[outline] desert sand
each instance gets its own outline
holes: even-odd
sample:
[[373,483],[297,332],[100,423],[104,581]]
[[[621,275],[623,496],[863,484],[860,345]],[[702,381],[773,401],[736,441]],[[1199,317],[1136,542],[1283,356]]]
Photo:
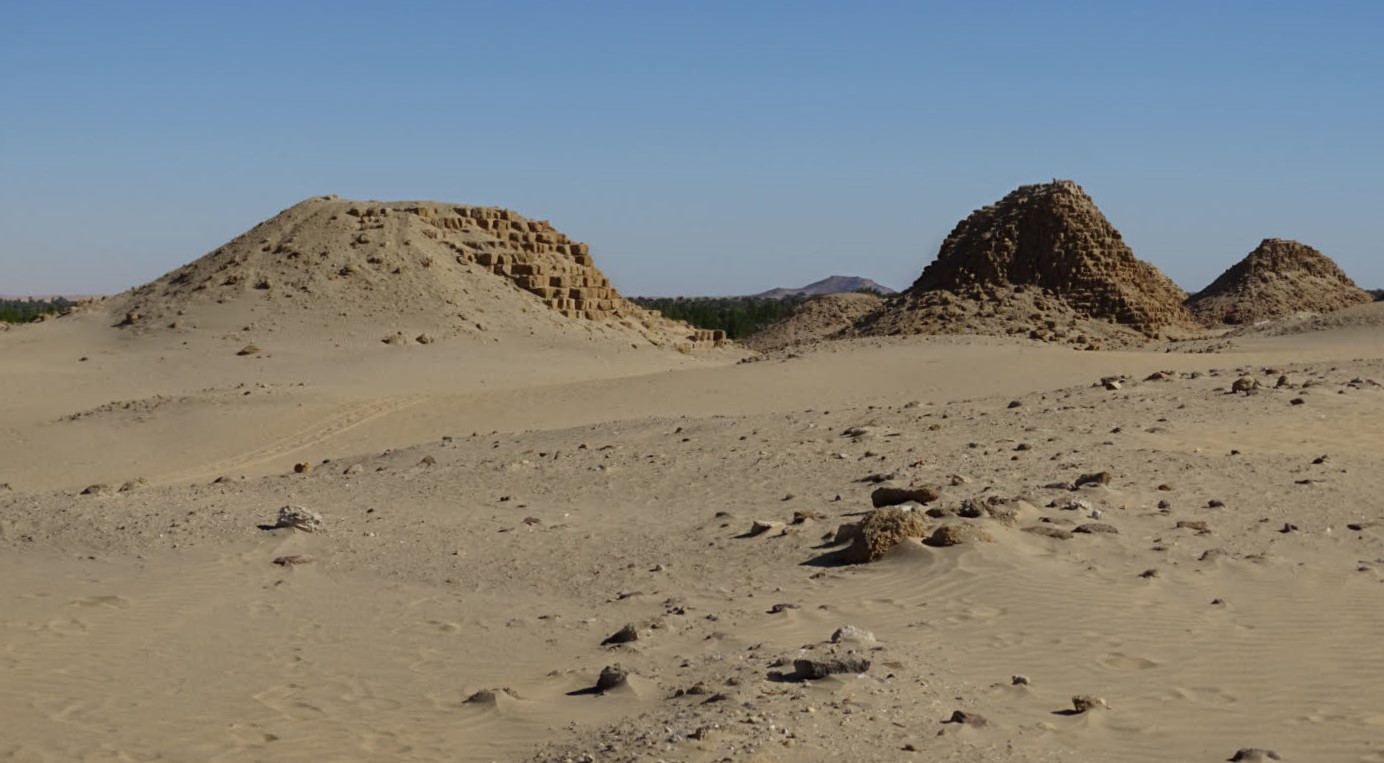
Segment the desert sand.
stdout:
[[[344,239],[317,252],[316,222],[256,233],[153,284],[56,319],[0,332],[0,580],[0,761],[1223,761],[1384,761],[1384,508],[1384,304],[1319,317],[1303,314],[1189,341],[1146,340],[1117,351],[1017,334],[857,336],[754,352],[621,307],[616,294],[576,307],[462,252],[498,253],[483,237],[427,240],[400,204],[363,252]],[[854,526],[901,501],[910,531],[883,539],[870,563],[852,564]],[[304,257],[251,257],[295,235]]]

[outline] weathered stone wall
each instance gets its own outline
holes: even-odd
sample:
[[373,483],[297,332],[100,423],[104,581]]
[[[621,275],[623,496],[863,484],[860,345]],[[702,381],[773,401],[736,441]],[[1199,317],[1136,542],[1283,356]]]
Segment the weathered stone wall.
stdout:
[[[509,210],[490,207],[421,205],[405,209],[442,233],[437,239],[455,251],[458,261],[473,263],[509,280],[522,289],[536,296],[551,309],[568,318],[595,321],[634,315],[646,315],[658,319],[663,318],[624,299],[595,265],[587,245],[570,239],[546,221],[529,219]],[[725,332],[697,329],[687,326],[687,339],[695,345],[720,343],[726,341]]]

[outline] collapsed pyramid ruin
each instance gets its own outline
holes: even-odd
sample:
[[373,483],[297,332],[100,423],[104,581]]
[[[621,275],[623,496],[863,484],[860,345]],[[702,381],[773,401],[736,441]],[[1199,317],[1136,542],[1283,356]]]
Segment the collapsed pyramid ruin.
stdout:
[[1298,313],[1328,313],[1372,301],[1372,296],[1354,283],[1331,259],[1312,247],[1292,240],[1268,238],[1243,259],[1227,270],[1205,289],[1188,299],[1187,306],[1198,319],[1208,326],[1249,324]]
[[[873,319],[865,332],[907,332],[911,326],[919,331],[950,331],[951,318],[965,314],[997,313],[1009,335],[1028,329],[1040,333],[1048,323],[1070,324],[1073,320],[1115,324],[1148,337],[1200,330],[1197,322],[1182,304],[1187,295],[1152,265],[1138,259],[1084,190],[1068,179],[1034,186],[1021,186],[997,203],[975,211],[951,231],[937,255],[894,307]],[[995,304],[975,311],[957,303],[978,299]]]
[[423,316],[442,324],[475,309],[499,311],[516,320],[519,313],[547,312],[553,318],[598,329],[634,331],[656,345],[710,347],[725,341],[724,332],[696,329],[640,307],[622,297],[596,265],[586,244],[574,241],[545,221],[531,219],[506,209],[427,202],[357,202],[330,196],[310,198],[263,222],[209,254],[115,299],[113,307],[124,311],[124,327],[154,329],[193,306],[252,299],[269,305],[266,309],[384,320],[392,316]]

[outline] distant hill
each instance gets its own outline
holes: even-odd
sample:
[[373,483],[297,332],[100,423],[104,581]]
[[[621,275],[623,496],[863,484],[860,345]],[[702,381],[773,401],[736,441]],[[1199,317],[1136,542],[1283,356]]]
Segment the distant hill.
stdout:
[[789,297],[818,296],[830,294],[849,293],[865,290],[871,290],[883,295],[895,294],[895,290],[880,284],[870,279],[856,276],[834,275],[799,288],[776,288],[751,296],[763,299],[781,299]]

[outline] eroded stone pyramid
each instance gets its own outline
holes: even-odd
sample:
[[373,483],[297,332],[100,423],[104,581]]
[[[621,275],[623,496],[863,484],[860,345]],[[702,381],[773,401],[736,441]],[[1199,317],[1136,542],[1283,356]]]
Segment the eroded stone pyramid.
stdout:
[[382,327],[393,318],[409,317],[425,328],[472,321],[479,310],[522,329],[531,321],[534,329],[585,323],[594,330],[632,331],[657,344],[716,344],[724,336],[665,319],[624,299],[595,265],[587,245],[570,239],[547,222],[531,219],[506,209],[427,202],[359,202],[328,196],[308,199],[263,222],[209,254],[114,299],[112,308],[125,311],[125,328],[159,330],[185,311],[230,303],[253,305],[258,314],[326,316],[347,321],[379,321]]
[[906,294],[914,297],[938,290],[962,294],[979,290],[1036,287],[1062,301],[1081,317],[1114,322],[1153,337],[1168,329],[1191,330],[1198,324],[1182,304],[1187,295],[1152,265],[1138,259],[1088,195],[1073,181],[1057,180],[1050,183],[1020,187],[997,203],[978,210],[959,223],[945,240],[935,261],[929,264]]
[[1265,240],[1250,254],[1226,271],[1209,286],[1189,299],[1187,305],[1194,315],[1206,325],[1229,324],[1247,324],[1297,313],[1327,313],[1372,301],[1372,296],[1358,286],[1329,258],[1316,249],[1295,241],[1272,238]]

